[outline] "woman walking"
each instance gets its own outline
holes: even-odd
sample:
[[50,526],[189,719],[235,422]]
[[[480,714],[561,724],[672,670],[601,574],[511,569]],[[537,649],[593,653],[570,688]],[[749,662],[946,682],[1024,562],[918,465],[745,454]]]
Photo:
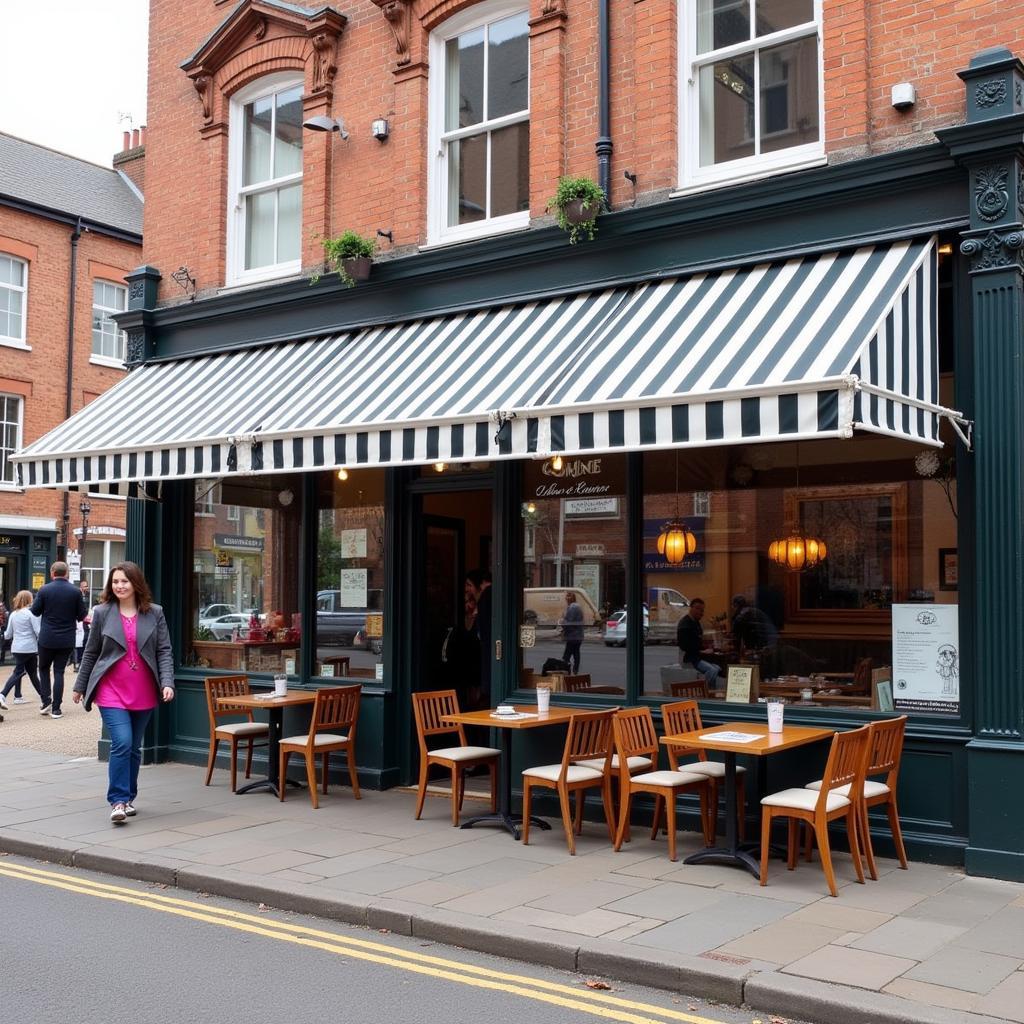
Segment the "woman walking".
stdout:
[[6,698],[13,688],[15,704],[25,703],[22,697],[22,677],[26,674],[39,695],[40,689],[37,671],[39,618],[31,614],[30,608],[34,596],[26,589],[15,594],[4,634],[4,639],[11,642],[11,650],[14,656],[14,670],[0,693],[0,708],[7,709]]
[[93,609],[90,632],[72,697],[76,704],[84,699],[87,712],[95,702],[110,736],[107,797],[111,807],[110,822],[123,825],[127,817],[134,816],[143,737],[153,711],[159,701],[170,702],[175,696],[172,652],[165,618],[161,607],[153,603],[150,589],[139,566],[126,560],[112,568],[98,605]]

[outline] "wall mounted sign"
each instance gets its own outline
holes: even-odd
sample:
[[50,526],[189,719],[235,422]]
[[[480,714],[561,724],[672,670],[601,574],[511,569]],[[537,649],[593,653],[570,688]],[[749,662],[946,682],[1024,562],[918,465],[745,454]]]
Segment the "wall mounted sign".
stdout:
[[957,604],[893,604],[892,609],[892,663],[893,703],[897,711],[943,712],[957,714],[960,709],[959,610]]
[[218,534],[213,537],[215,547],[241,551],[262,552],[264,548],[264,539],[260,537],[250,537],[234,535]]

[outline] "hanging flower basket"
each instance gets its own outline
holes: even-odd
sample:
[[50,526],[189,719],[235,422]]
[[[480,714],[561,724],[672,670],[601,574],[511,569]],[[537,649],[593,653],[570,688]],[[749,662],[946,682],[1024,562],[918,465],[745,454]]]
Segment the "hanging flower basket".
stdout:
[[572,225],[579,225],[594,220],[599,210],[599,204],[588,204],[586,200],[580,199],[575,199],[567,203],[564,210],[565,219]]
[[369,278],[371,272],[372,260],[368,257],[359,256],[347,258],[341,261],[345,276],[354,281],[360,282],[365,281]]

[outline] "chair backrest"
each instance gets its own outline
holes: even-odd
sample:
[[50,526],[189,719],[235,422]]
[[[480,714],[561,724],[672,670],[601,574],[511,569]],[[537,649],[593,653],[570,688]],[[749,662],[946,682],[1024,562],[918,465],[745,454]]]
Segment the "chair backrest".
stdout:
[[563,685],[566,692],[578,692],[591,687],[591,674],[564,675]]
[[340,687],[322,688],[317,691],[312,722],[311,733],[345,731],[352,739],[357,726],[361,696],[361,684]]
[[442,722],[445,716],[459,713],[459,707],[456,690],[445,690],[417,692],[412,694],[414,716],[421,756],[425,757],[428,752],[427,737],[438,735],[456,733],[459,738],[459,745],[466,746],[466,740],[463,725],[453,725]]
[[219,720],[226,717],[236,718],[240,716],[246,717],[249,721],[253,721],[252,709],[238,706],[218,706],[218,700],[237,696],[246,696],[252,693],[248,675],[225,675],[206,677],[204,681],[211,732],[215,729]]
[[670,695],[677,698],[682,698],[692,700],[708,698],[708,688],[706,679],[694,680],[673,682],[669,684]]
[[569,766],[577,761],[586,760],[605,759],[605,772],[610,762],[612,743],[612,720],[618,708],[607,709],[607,710],[574,714],[570,719],[562,761],[563,778]]
[[873,722],[870,726],[871,740],[866,776],[886,775],[890,791],[895,792],[903,747],[907,715],[896,718]]
[[620,779],[625,786],[630,776],[627,758],[639,756],[648,756],[656,767],[658,756],[658,739],[650,709],[645,706],[620,710],[614,717],[612,721],[615,751],[618,757]]
[[855,665],[853,673],[853,680],[848,692],[852,695],[869,695],[871,686],[873,663],[872,658],[866,657],[858,660]]
[[862,791],[870,748],[869,727],[866,725],[856,729],[838,733],[834,735],[819,794],[818,808],[824,807],[829,791],[850,784],[850,794],[858,794]]
[[[686,700],[661,706],[665,735],[678,734],[703,729],[698,703],[694,700]],[[707,760],[707,753],[702,749],[676,745],[667,745],[666,750],[672,770],[677,770],[680,756],[695,757],[700,760]]]

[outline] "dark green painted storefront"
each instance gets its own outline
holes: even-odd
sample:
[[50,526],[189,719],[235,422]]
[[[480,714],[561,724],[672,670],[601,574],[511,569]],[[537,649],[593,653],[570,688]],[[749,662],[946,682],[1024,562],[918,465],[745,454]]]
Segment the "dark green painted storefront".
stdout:
[[[1024,286],[1024,67],[1005,53],[982,55],[964,75],[969,101],[968,124],[944,131],[932,145],[624,211],[602,218],[597,241],[571,250],[556,229],[531,231],[379,264],[370,283],[348,291],[324,280],[313,286],[301,281],[155,310],[155,268],[142,268],[133,276],[132,309],[122,322],[129,332],[129,351],[148,359],[169,359],[339,331],[364,324],[412,319],[614,284],[730,267],[855,244],[938,234],[961,241],[953,260],[955,402],[975,423],[973,454],[958,452],[961,674],[962,709],[958,717],[917,715],[910,722],[899,792],[908,850],[913,858],[965,864],[971,873],[1024,880],[1024,823],[1018,794],[1024,779],[1024,650],[1017,625],[1024,620],[1024,340],[1021,333]],[[393,585],[387,588],[385,674],[393,688],[365,687],[358,754],[361,778],[370,786],[386,787],[410,781],[410,691],[413,687],[408,635],[414,525],[407,470],[388,470],[386,549]],[[185,627],[184,532],[191,522],[191,485],[167,483],[160,503],[131,503],[128,551],[145,565],[168,614],[180,653]],[[494,490],[495,640],[516,649],[514,572],[520,465],[497,462],[485,482]],[[180,699],[159,713],[149,757],[205,763],[207,727],[201,670],[180,670]],[[303,622],[313,615],[313,587],[306,578],[316,557],[312,512],[305,523],[298,587],[304,597]],[[847,727],[871,714],[820,709],[794,710],[795,719]],[[514,658],[493,663],[496,697],[514,693],[518,674]],[[807,765],[772,760],[772,788],[807,776]],[[641,572],[635,556],[627,567],[627,603],[641,605]],[[1004,81],[1003,101],[980,106],[978,82]],[[630,683],[626,703],[636,702],[641,649],[629,647]],[[630,455],[628,489],[632,500],[642,496],[641,458]],[[633,518],[630,550],[639,552],[641,524]],[[722,708],[707,704],[705,720],[719,721]],[[306,650],[301,675],[309,679],[313,654]],[[531,760],[541,753],[524,744],[517,755]]]

